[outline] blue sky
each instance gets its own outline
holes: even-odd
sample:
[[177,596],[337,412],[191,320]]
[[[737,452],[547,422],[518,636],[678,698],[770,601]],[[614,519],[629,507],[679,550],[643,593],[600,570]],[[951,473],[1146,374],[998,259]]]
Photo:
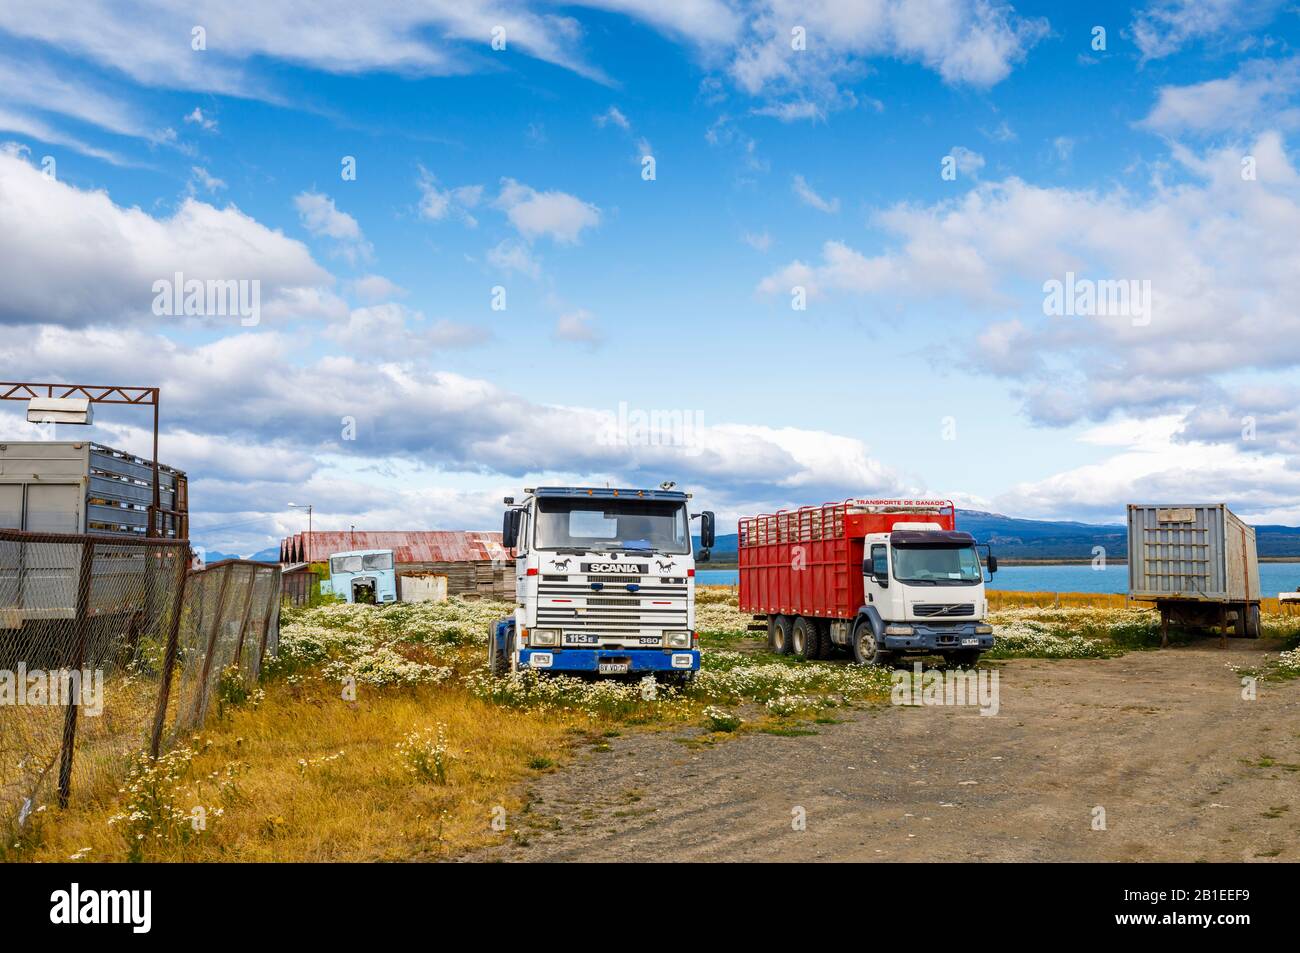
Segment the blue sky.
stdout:
[[[1300,15],[1288,3],[1002,4],[971,0],[860,3],[598,0],[585,4],[269,4],[238,13],[213,5],[140,0],[95,8],[12,2],[0,16],[0,203],[5,377],[163,386],[163,459],[192,473],[195,535],[212,548],[250,552],[302,526],[286,502],[312,502],[323,527],[492,528],[502,493],[549,480],[645,483],[674,478],[722,516],[852,495],[934,493],[1017,516],[1116,519],[1129,499],[1223,499],[1254,518],[1297,523],[1297,231],[1300,215],[1294,144],[1300,119]],[[179,272],[201,280],[260,280],[263,308],[254,328],[220,314],[178,318],[153,314],[151,284]],[[1153,302],[1148,322],[1126,315],[1046,316],[1043,284],[1066,275],[1149,283]],[[656,440],[606,436],[621,404],[633,411],[681,413],[700,425]],[[96,439],[145,452],[144,420],[102,413]],[[26,435],[18,415],[3,415],[6,435]],[[340,177],[343,157],[356,157],[355,181]],[[490,308],[493,287],[506,289],[506,310]],[[491,49],[493,27],[505,26],[506,49]],[[807,293],[807,310],[791,308],[793,287]]]

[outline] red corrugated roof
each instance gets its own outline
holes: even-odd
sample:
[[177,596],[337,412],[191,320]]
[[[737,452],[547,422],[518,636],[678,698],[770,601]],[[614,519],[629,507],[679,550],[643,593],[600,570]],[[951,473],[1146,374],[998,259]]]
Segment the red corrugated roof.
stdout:
[[514,559],[513,553],[502,546],[500,532],[444,531],[314,531],[310,535],[310,555],[306,551],[309,533],[300,533],[282,540],[281,562],[322,562],[335,553],[356,550],[393,550],[395,562],[401,564],[432,562],[464,562]]

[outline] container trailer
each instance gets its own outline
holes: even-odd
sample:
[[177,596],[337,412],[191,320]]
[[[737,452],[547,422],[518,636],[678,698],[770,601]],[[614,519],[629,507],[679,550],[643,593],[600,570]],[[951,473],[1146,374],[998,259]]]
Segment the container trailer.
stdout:
[[[889,664],[897,655],[942,653],[949,662],[968,666],[995,643],[992,628],[986,621],[985,574],[974,537],[956,529],[953,502],[942,500],[853,499],[740,519],[738,529],[739,608],[767,630],[769,649],[780,654],[795,654],[807,659],[828,658],[836,648],[848,649],[859,664]],[[987,553],[988,572],[996,572],[996,558]]]
[[489,634],[488,665],[497,675],[524,670],[602,675],[640,674],[687,682],[699,671],[700,659],[695,622],[695,564],[707,558],[715,533],[713,513],[701,512],[700,548],[693,547],[687,493],[671,490],[562,487],[526,489],[527,498],[517,506],[509,496],[503,523],[503,545],[516,548],[516,611],[493,625]]
[[1154,602],[1161,615],[1162,645],[1167,645],[1169,623],[1220,629],[1225,639],[1230,626],[1238,637],[1258,638],[1260,629],[1260,587],[1255,531],[1221,503],[1215,504],[1166,505],[1129,504],[1128,514],[1129,597],[1134,600]]

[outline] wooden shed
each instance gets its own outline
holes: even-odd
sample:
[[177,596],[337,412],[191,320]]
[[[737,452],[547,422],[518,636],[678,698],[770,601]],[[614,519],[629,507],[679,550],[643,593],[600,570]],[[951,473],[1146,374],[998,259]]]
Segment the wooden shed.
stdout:
[[[404,576],[445,577],[447,595],[469,599],[486,598],[513,600],[515,592],[513,551],[502,546],[500,532],[449,531],[317,531],[296,534],[281,541],[281,563],[325,563],[333,553],[371,549],[392,549],[400,589]],[[442,584],[434,579],[419,587],[441,591]]]

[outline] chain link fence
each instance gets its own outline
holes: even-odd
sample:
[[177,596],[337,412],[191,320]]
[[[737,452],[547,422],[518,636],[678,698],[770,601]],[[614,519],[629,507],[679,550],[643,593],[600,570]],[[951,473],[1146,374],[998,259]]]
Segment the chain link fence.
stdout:
[[258,679],[264,654],[278,649],[279,569],[273,564],[228,561],[191,572],[188,541],[84,535],[38,534],[0,529],[0,837],[23,827],[35,809],[114,796],[133,756],[143,748],[157,755],[165,743],[202,725],[224,678],[250,689]]

